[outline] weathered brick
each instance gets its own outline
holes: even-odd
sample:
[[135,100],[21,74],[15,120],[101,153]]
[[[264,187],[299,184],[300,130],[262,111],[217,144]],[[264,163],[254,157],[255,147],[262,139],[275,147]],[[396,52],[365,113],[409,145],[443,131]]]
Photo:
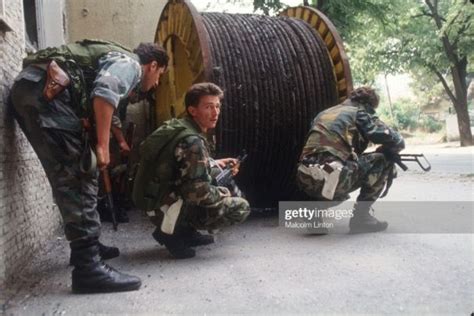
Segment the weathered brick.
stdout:
[[24,23],[22,7],[23,0],[9,0],[6,13],[14,31],[0,34],[0,288],[5,280],[22,269],[29,260],[34,252],[42,247],[60,225],[59,213],[53,205],[51,190],[40,163],[30,145],[14,120],[5,110],[5,104],[6,94],[15,77],[21,68],[22,58],[25,52],[24,29]]

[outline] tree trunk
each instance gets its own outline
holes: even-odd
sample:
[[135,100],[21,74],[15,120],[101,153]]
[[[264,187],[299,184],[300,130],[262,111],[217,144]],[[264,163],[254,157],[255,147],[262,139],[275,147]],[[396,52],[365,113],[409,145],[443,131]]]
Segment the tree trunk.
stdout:
[[453,79],[454,89],[456,98],[456,102],[453,102],[454,106],[456,110],[457,117],[460,136],[460,142],[461,146],[469,146],[473,145],[472,135],[470,125],[470,120],[467,105],[467,85],[466,78],[467,62],[467,58],[465,57],[458,62],[456,66],[451,68],[451,71]]
[[459,130],[460,138],[460,146],[469,146],[473,145],[472,139],[472,135],[470,125],[470,120],[467,107],[467,98],[464,98],[464,101],[458,102],[454,104],[456,112]]

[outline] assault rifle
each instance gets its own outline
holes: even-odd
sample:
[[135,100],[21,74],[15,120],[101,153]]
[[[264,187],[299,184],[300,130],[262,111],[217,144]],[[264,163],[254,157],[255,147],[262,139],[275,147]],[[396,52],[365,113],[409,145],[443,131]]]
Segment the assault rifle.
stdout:
[[109,171],[106,167],[105,169],[101,171],[102,175],[103,185],[104,183],[105,199],[106,197],[105,203],[105,207],[109,213],[111,217],[112,222],[114,231],[117,231],[117,225],[118,227],[115,211],[112,192],[112,186],[110,178]]
[[[388,149],[382,146],[377,149],[377,151],[383,153],[387,159],[397,164],[403,171],[407,171],[408,167],[402,162],[417,162],[419,166],[423,171],[427,172],[431,170],[431,165],[427,159],[423,154],[401,154],[391,151],[393,150]],[[421,158],[423,161],[422,163]]]
[[112,179],[115,205],[116,217],[118,222],[123,223],[129,221],[128,216],[126,214],[126,209],[130,208],[130,201],[129,197],[134,175],[133,170],[133,163],[130,158],[133,148],[133,142],[136,126],[135,122],[130,122],[128,125],[125,136],[125,140],[131,150],[128,154],[120,153],[120,163],[110,170],[110,176]]
[[130,122],[127,128],[126,132],[125,139],[130,149],[129,155],[121,155],[121,159],[122,165],[124,165],[126,170],[121,175],[119,179],[119,195],[124,198],[128,196],[133,180],[133,171],[132,173],[133,166],[132,161],[130,158],[133,148],[133,139],[135,134],[136,126],[135,122]]
[[[81,163],[80,168],[82,172],[87,173],[89,169],[96,169],[95,155],[89,151],[91,151],[90,147],[94,147],[93,145],[96,141],[96,136],[94,132],[94,128],[88,119],[81,119],[82,131],[82,137],[85,143],[83,155],[82,153],[81,158]],[[117,222],[115,214],[113,201],[112,190],[112,186],[111,182],[108,167],[101,171],[101,172],[105,195],[105,208],[110,214],[113,225],[114,230],[117,231]],[[90,157],[94,157],[94,159],[89,159]],[[87,161],[87,163],[83,163],[83,161]],[[92,160],[94,160],[93,164]]]
[[[232,174],[232,170],[234,166],[233,164],[229,163],[223,170],[220,174],[216,176],[216,181],[218,186],[220,186],[227,187],[231,193],[232,197],[242,197],[242,193],[235,182],[234,178]],[[237,164],[242,164],[240,163],[244,162],[248,155],[247,154],[245,150],[243,150],[241,154],[236,158],[237,162]]]
[[[420,168],[426,172],[431,171],[431,165],[424,155],[425,154],[400,154],[394,151],[389,148],[382,146],[380,146],[376,151],[384,154],[385,158],[391,161],[399,166],[403,171],[407,171],[408,167],[402,162],[412,161],[417,162]],[[391,186],[393,181],[394,175],[391,173],[388,178],[385,189],[379,198],[382,198],[386,196]],[[421,158],[425,161],[422,163],[420,159]]]

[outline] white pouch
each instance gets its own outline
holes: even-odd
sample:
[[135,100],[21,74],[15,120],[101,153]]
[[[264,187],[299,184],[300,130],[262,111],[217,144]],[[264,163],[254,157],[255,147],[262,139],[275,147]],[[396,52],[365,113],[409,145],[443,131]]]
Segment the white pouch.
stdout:
[[165,233],[170,235],[174,233],[175,226],[183,204],[183,199],[180,198],[175,202],[169,206],[168,205],[164,205],[159,209],[162,211],[164,215],[161,226],[161,231]]
[[340,161],[335,161],[325,164],[322,168],[324,175],[324,185],[321,193],[324,198],[331,200],[334,198],[335,190],[338,184],[343,165]]

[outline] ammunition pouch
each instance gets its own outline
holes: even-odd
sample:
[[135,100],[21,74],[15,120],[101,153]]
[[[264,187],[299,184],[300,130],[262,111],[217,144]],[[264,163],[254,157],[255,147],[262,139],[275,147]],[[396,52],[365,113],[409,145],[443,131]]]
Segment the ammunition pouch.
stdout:
[[339,182],[340,174],[344,165],[341,162],[336,160],[336,161],[329,162],[322,164],[307,164],[303,163],[298,167],[298,171],[311,177],[316,181],[320,181],[322,184],[321,194],[325,199],[332,200],[334,197],[335,191]]
[[161,225],[161,231],[164,233],[171,235],[173,234],[175,229],[176,223],[180,214],[183,203],[183,199],[179,198],[177,201],[170,205],[163,205],[160,209],[163,213],[163,219]]

